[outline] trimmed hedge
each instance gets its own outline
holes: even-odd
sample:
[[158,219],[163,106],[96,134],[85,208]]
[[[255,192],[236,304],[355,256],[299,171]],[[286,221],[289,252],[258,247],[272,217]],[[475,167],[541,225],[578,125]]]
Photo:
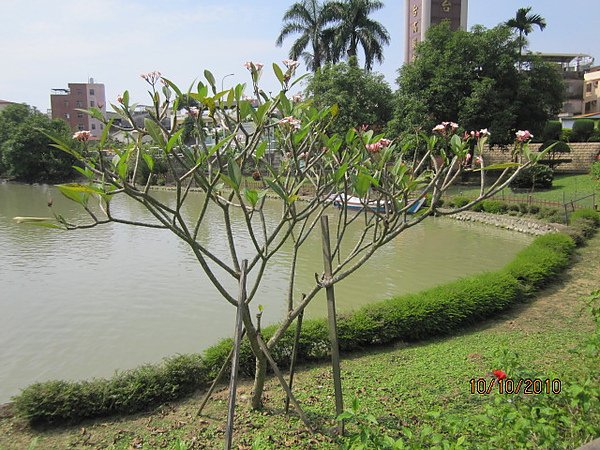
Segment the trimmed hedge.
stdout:
[[[402,340],[411,341],[444,335],[492,316],[524,298],[536,289],[552,281],[557,274],[567,266],[575,246],[573,240],[565,234],[552,234],[536,238],[530,246],[526,248],[504,269],[465,278],[415,294],[405,295],[363,307],[352,313],[341,315],[338,322],[340,348],[345,351]],[[55,381],[34,384],[26,388],[14,399],[17,412],[34,424],[45,423],[76,422],[86,418],[138,412],[158,404],[178,399],[198,389],[206,388],[226,359],[232,344],[232,339],[224,339],[201,354],[181,355],[170,358],[157,365],[148,365],[118,374],[114,378],[75,382]],[[329,340],[326,319],[304,321],[297,357],[302,362],[319,360],[329,356]],[[273,351],[273,356],[283,368],[289,363],[295,331],[292,325]],[[249,376],[253,375],[255,361],[246,339],[242,345],[240,360],[241,373]],[[263,330],[264,339],[269,339],[277,328],[275,324]]]
[[578,119],[573,124],[571,136],[571,140],[577,142],[587,142],[591,136],[593,132],[595,127],[595,122],[591,119]]

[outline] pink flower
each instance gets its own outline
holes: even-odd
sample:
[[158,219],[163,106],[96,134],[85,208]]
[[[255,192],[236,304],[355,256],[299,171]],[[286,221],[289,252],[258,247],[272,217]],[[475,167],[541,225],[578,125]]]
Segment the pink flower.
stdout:
[[264,66],[262,63],[257,63],[249,61],[244,64],[244,67],[250,71],[250,72],[257,71],[255,72],[260,72]]
[[283,63],[288,69],[292,70],[296,69],[299,64],[299,62],[294,60],[288,59],[282,61]]
[[299,129],[301,125],[301,120],[296,118],[292,116],[288,116],[283,118],[278,122],[281,125],[290,126],[294,128],[295,129]]
[[481,137],[490,136],[490,133],[486,127],[485,129],[481,129],[479,132],[479,134]]
[[434,132],[444,132],[445,130],[445,126],[442,124],[438,124],[431,130]]
[[472,156],[470,153],[467,153],[465,157],[465,161],[468,163],[470,160]]
[[123,104],[124,100],[123,96],[121,94],[117,96],[117,99],[118,103]]
[[303,100],[303,96],[299,93],[297,94],[292,96],[292,100],[294,103],[298,103],[302,101]]
[[531,139],[534,136],[527,130],[520,130],[515,133],[516,135],[516,140],[519,142],[524,142]]
[[367,151],[371,153],[378,153],[384,148],[388,147],[392,142],[392,141],[388,139],[383,138],[378,141],[378,142],[370,144],[367,144],[366,147]]
[[158,71],[154,71],[152,72],[144,73],[140,75],[141,77],[142,78],[150,84],[153,85],[161,78],[161,73]]
[[483,158],[481,156],[477,156],[475,159],[475,163],[478,164],[483,165]]
[[198,118],[200,113],[199,109],[197,107],[193,107],[193,106],[189,108],[189,115],[195,118]]
[[442,134],[449,134],[455,132],[459,125],[453,122],[440,122],[442,123],[437,125],[431,130],[434,132],[438,132]]
[[86,130],[81,130],[83,131],[78,131],[74,133],[72,138],[76,140],[81,142],[85,142],[89,140],[92,136],[91,132]]

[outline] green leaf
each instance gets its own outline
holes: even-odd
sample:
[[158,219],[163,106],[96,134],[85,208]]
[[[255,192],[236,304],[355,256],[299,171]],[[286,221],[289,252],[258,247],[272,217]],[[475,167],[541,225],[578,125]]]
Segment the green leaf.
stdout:
[[51,223],[56,220],[53,218],[31,217],[14,217],[13,219],[16,223],[20,224],[24,224],[37,226],[58,229],[63,229],[65,228],[55,223]]
[[245,197],[252,206],[255,207],[258,202],[259,198],[259,193],[255,190],[244,189],[243,193]]
[[[231,188],[235,190],[239,189],[236,186],[236,185],[232,179],[226,175],[222,173],[221,172],[220,178]],[[221,189],[216,189],[217,191]]]
[[265,154],[267,148],[268,142],[266,141],[262,141],[257,147],[255,154],[256,161],[262,159]]
[[57,185],[56,187],[58,188],[62,195],[76,203],[83,205],[87,205],[89,198],[89,194],[81,191],[68,185]]
[[273,191],[281,198],[285,201],[287,201],[287,196],[283,189],[276,183],[266,178],[264,178],[264,180],[271,190]]
[[334,181],[335,183],[339,183],[342,179],[346,173],[348,168],[348,163],[346,162],[341,165],[335,172],[333,176]]
[[285,79],[284,74],[281,68],[275,63],[273,63],[272,66],[273,66],[273,70],[277,78],[282,85],[285,83]]
[[[509,162],[505,163],[500,163],[491,165],[483,168],[484,171],[485,170],[497,170],[521,166],[521,164],[513,162]],[[474,172],[481,171],[483,169],[479,168],[473,170]]]
[[300,129],[300,130],[293,134],[293,141],[295,145],[298,145],[307,135],[310,130],[310,124],[307,124],[307,125]]
[[356,135],[356,131],[354,128],[350,128],[346,134],[345,139],[346,145],[349,145],[354,139]]
[[369,189],[371,185],[372,178],[368,175],[364,173],[360,173],[356,178],[354,184],[354,188],[359,197],[365,196]]
[[162,76],[162,80],[176,93],[178,97],[183,97],[183,95],[181,91],[179,88],[177,88],[179,87],[169,80],[163,77]]
[[145,129],[152,138],[157,145],[164,149],[166,144],[165,139],[163,132],[159,126],[152,119],[146,118],[144,120],[144,125]]
[[181,135],[185,130],[184,128],[181,128],[175,132],[170,138],[166,145],[165,149],[166,153],[170,153],[173,148],[178,141]]
[[155,162],[153,157],[150,154],[144,153],[143,152],[142,157],[146,163],[151,173],[152,172],[153,172]]
[[208,70],[204,70],[204,75],[207,80],[212,87],[215,88],[215,79],[212,73]]
[[231,180],[235,184],[233,186],[236,191],[239,190],[242,180],[242,176],[241,169],[236,160],[231,157],[228,162],[228,175]]
[[81,174],[85,177],[90,180],[92,180],[94,176],[94,174],[88,167],[82,168],[78,166],[72,166],[74,170],[75,170]]

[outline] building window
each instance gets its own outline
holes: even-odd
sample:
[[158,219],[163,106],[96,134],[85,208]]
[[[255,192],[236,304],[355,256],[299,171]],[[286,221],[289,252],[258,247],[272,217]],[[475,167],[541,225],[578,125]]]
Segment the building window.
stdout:
[[92,99],[90,102],[90,107],[94,107],[95,105],[95,103]]
[[64,102],[64,106],[67,107],[69,106],[69,103],[66,99]]
[[78,112],[77,115],[78,118],[83,118],[83,112]]
[[65,113],[64,115],[66,119],[70,119],[70,114],[69,113]]
[[96,124],[91,124],[91,129],[94,130],[96,129]]
[[588,83],[586,83],[586,85],[585,89],[586,93],[591,93],[592,91],[592,83],[590,82]]
[[89,92],[90,95],[95,95],[94,90],[95,89],[90,89]]
[[103,128],[103,124],[100,125],[100,130],[103,130],[104,126]]
[[79,125],[78,123],[78,129],[79,131],[83,131],[84,129],[84,125],[80,123]]
[[83,107],[82,101],[78,100],[77,102],[76,100],[76,107],[80,108]]

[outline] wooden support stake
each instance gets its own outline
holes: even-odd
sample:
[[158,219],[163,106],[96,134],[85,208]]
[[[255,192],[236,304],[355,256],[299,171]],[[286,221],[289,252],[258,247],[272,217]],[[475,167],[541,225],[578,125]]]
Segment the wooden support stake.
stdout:
[[232,362],[229,391],[227,423],[225,433],[225,450],[230,450],[232,445],[232,439],[233,433],[237,383],[238,379],[239,357],[243,327],[243,307],[247,308],[246,301],[246,284],[247,260],[243,260],[240,269],[239,289],[238,302],[236,313],[236,325],[235,329]]
[[[289,383],[289,387],[291,391],[293,387],[293,382],[296,363],[297,357],[298,348],[301,332],[304,310],[301,310],[297,318],[296,332],[292,352],[290,364]],[[285,401],[285,414],[288,414],[289,410],[290,399],[288,395]],[[303,299],[307,296],[303,295]]]
[[[343,399],[341,378],[340,359],[336,316],[334,286],[329,284],[326,288],[327,305],[328,313],[329,335],[332,359],[332,367],[335,395],[336,417],[343,413]],[[321,218],[322,242],[324,265],[324,275],[326,282],[332,279],[332,268],[329,227],[328,222],[328,216],[324,215]],[[338,423],[338,431],[340,435],[343,434],[344,428],[343,420]]]

